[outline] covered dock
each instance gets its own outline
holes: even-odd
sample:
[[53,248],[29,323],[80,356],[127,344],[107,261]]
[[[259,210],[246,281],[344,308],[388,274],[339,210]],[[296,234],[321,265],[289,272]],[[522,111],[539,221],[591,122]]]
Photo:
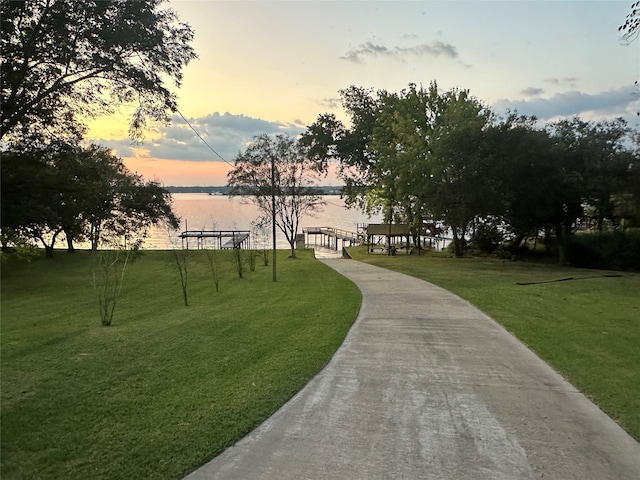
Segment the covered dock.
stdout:
[[[314,245],[318,245],[318,238],[320,241],[320,246],[331,249],[339,250],[339,246],[338,241],[342,242],[341,243],[340,247],[349,246],[356,244],[360,244],[363,242],[363,238],[362,234],[337,228],[324,226],[326,227],[307,227],[303,229],[303,231],[306,237],[305,244],[309,246]],[[311,237],[313,237],[313,244],[311,241]]]
[[410,225],[406,224],[368,224],[366,231],[367,242],[366,241],[368,253],[375,253],[376,246],[381,251],[386,253],[395,254],[398,250],[405,249],[407,253],[411,253],[412,247]]
[[179,234],[182,244],[182,249],[189,249],[195,241],[195,249],[204,249],[208,248],[219,249],[250,249],[250,231],[244,230],[185,230]]

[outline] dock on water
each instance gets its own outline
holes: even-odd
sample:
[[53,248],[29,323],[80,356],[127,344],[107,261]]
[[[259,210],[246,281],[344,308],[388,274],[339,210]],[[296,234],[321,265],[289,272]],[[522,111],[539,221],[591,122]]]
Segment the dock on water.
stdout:
[[[341,243],[340,247],[358,245],[362,243],[364,239],[363,234],[332,227],[328,227],[307,227],[303,229],[305,236],[305,244],[309,246],[314,245],[318,245],[330,249],[339,250],[339,240]],[[310,240],[313,235],[313,242]],[[318,239],[320,240],[320,244],[318,244]]]
[[[217,249],[250,249],[250,231],[244,230],[186,230],[178,234],[182,241],[182,249],[190,249],[190,240],[196,243],[196,249],[212,248]],[[213,241],[207,242],[207,238]]]

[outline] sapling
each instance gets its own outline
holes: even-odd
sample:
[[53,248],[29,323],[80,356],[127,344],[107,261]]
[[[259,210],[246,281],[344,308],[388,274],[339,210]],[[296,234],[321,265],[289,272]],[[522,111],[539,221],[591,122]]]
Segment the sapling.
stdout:
[[244,272],[244,256],[242,253],[242,249],[238,248],[234,248],[234,260],[236,268],[239,278],[243,278]]
[[205,249],[211,273],[216,292],[219,292],[219,288],[220,274],[218,266],[217,255],[215,249]]
[[172,254],[175,265],[178,271],[183,297],[184,305],[188,307],[188,277],[189,265],[191,257],[191,252],[188,248],[178,248],[176,244],[177,240],[171,235],[171,231],[169,229],[167,232],[172,248]]
[[97,297],[102,326],[110,326],[112,323],[116,304],[121,292],[124,277],[131,252],[131,250],[122,250],[118,249],[101,251],[99,255],[97,264],[93,271],[93,285]]

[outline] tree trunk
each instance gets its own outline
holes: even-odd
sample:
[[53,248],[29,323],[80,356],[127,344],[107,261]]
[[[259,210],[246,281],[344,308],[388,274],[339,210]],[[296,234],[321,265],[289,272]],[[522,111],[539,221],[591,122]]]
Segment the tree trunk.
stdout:
[[515,238],[512,244],[512,248],[514,251],[514,252],[519,248],[522,243],[522,242],[526,236],[525,234],[519,233]]
[[562,225],[555,225],[554,230],[556,234],[556,240],[558,251],[558,262],[559,266],[564,266],[566,263],[566,248],[569,236],[568,234],[565,234],[565,230],[563,229]]
[[454,255],[454,256],[459,258],[464,256],[464,246],[465,242],[464,237],[460,237],[457,232],[456,228],[452,228],[453,235]]
[[57,237],[62,230],[58,230],[52,235],[51,242],[52,243],[48,244],[42,234],[38,234],[37,233],[36,238],[40,240],[45,249],[45,253],[46,257],[51,258],[53,257],[54,246],[56,241]]
[[67,246],[68,253],[69,252],[73,253],[75,252],[75,248],[73,242],[73,240],[69,234],[65,231]]

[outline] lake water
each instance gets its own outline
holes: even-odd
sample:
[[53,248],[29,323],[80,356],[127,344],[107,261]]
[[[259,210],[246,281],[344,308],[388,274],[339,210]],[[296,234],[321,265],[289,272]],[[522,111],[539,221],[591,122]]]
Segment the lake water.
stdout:
[[[181,226],[178,232],[168,233],[164,228],[153,228],[145,241],[143,249],[171,249],[172,245],[181,246],[181,239],[176,235],[185,230],[251,230],[251,248],[271,248],[270,226],[265,233],[256,231],[252,224],[259,216],[258,207],[241,198],[217,195],[209,195],[205,193],[177,193],[172,195],[174,212],[181,218]],[[381,223],[381,215],[369,217],[356,209],[348,209],[341,197],[328,195],[322,198],[327,203],[323,208],[312,215],[305,215],[300,220],[299,234],[303,234],[303,228],[315,226],[333,227],[349,231],[356,232],[358,224]],[[276,239],[278,249],[286,249],[290,247],[283,234],[278,229]],[[196,247],[196,242],[192,239],[190,246]]]

